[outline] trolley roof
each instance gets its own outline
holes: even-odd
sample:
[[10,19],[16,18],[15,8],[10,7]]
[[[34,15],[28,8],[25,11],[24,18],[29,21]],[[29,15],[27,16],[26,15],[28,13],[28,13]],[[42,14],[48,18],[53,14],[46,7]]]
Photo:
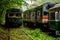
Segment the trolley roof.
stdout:
[[21,9],[13,8],[9,8],[11,9],[7,9],[7,12],[11,13],[15,13],[13,12],[17,13],[21,13],[22,12]]
[[57,4],[53,7],[49,9],[49,12],[53,12],[58,11],[60,10],[60,3],[58,4]]

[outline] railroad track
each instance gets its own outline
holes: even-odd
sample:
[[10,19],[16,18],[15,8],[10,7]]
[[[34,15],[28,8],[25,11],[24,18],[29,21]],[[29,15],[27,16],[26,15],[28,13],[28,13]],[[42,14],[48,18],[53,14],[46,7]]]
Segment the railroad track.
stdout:
[[0,27],[0,40],[8,40],[8,30]]
[[[16,30],[14,29],[10,29],[10,39],[13,40],[18,40],[16,39],[21,40],[34,40],[30,35],[23,30],[18,28]],[[12,30],[13,30],[13,31],[12,32]],[[15,32],[14,33],[14,31],[15,31]]]
[[0,30],[0,40],[34,40],[30,35],[23,30],[19,28],[0,28],[3,30]]

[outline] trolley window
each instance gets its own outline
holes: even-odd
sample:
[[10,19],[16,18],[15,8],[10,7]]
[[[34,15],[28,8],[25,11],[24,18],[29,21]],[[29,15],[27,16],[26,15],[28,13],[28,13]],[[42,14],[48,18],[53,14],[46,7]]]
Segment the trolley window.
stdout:
[[60,12],[58,11],[56,12],[55,13],[55,20],[60,20]]
[[50,13],[50,20],[55,20],[55,13]]
[[40,16],[40,11],[37,11],[37,16]]
[[10,13],[9,16],[13,16],[15,14]]
[[33,10],[31,13],[31,16],[35,16],[35,12]]
[[60,10],[59,12],[59,17],[58,17],[60,21]]

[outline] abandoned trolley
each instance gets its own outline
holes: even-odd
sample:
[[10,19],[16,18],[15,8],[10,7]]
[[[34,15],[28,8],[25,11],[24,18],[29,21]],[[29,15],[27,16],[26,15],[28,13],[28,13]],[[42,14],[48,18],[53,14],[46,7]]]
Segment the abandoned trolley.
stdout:
[[59,36],[60,36],[60,3],[58,4],[57,4],[53,7],[49,9],[49,25],[52,30],[55,30],[56,35]]
[[5,23],[6,25],[11,27],[11,26],[15,27],[19,27],[22,23],[22,11],[19,9],[13,8],[9,8],[11,9],[7,9],[6,14],[6,19],[5,17],[6,22]]

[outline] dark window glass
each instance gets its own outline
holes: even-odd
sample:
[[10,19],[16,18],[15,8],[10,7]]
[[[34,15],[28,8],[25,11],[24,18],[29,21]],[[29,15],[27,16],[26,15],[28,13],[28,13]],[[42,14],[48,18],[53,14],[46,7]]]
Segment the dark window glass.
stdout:
[[21,13],[17,12],[19,13],[16,13],[16,16],[21,16]]
[[49,12],[44,12],[44,15],[47,15],[48,13]]
[[50,14],[51,20],[55,20],[55,13],[52,13]]
[[48,4],[48,6],[46,8],[47,10],[55,5],[56,4]]
[[13,16],[15,14],[9,14],[9,16]]
[[50,8],[49,4],[46,8],[48,10]]
[[60,21],[60,10],[59,12],[59,17],[58,17]]
[[16,14],[16,16],[19,16],[19,14]]

